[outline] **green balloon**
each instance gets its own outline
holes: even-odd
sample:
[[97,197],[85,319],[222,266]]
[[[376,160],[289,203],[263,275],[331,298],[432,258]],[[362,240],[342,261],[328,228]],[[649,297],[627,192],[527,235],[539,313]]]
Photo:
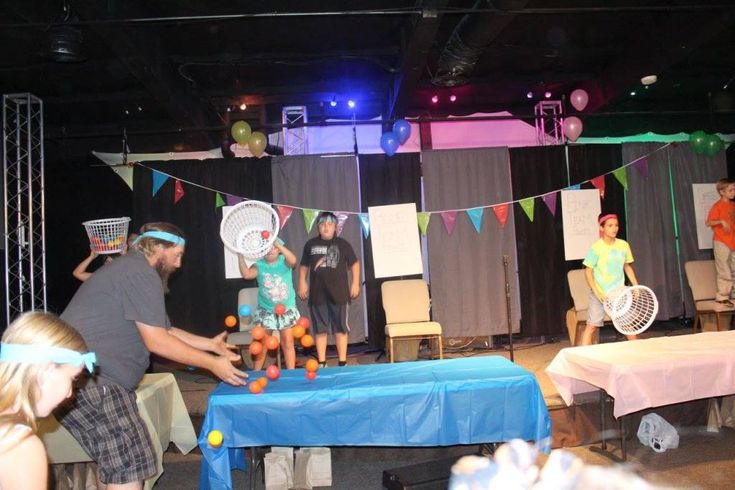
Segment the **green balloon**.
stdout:
[[231,129],[231,133],[233,138],[238,144],[243,145],[247,144],[252,133],[250,125],[244,121],[237,121],[232,125]]
[[708,134],[705,141],[704,152],[707,155],[711,157],[717,154],[723,149],[724,145],[720,137],[716,135],[712,134]]
[[700,130],[690,133],[689,142],[691,147],[694,152],[702,155],[705,151],[705,147],[707,135],[704,131]]

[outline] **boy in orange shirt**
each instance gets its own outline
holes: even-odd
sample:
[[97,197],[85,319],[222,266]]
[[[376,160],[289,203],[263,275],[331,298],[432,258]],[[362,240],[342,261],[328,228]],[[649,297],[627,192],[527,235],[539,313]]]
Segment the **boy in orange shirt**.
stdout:
[[733,285],[733,270],[735,270],[735,204],[732,200],[735,196],[735,182],[728,179],[720,179],[717,183],[717,189],[721,198],[713,205],[708,214],[706,224],[713,229],[713,250],[717,275],[717,290],[716,301],[726,307],[731,307],[735,306],[730,299]]

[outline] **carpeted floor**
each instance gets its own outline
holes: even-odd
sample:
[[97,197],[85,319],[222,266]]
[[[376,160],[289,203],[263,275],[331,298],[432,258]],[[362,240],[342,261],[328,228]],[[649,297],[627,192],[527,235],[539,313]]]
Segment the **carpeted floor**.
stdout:
[[[628,460],[624,465],[651,483],[676,488],[726,489],[734,487],[730,480],[735,471],[735,430],[723,428],[717,433],[707,432],[704,427],[679,427],[680,448],[659,453],[643,446],[634,437],[628,441]],[[340,447],[332,448],[332,464],[333,484],[331,488],[353,490],[382,488],[383,471],[423,462],[443,460],[477,452],[479,447],[461,446],[445,448],[370,448]],[[544,370],[559,350],[569,345],[567,340],[541,344],[515,344],[514,361],[535,374],[550,409],[566,409]],[[156,370],[174,372],[198,433],[206,406],[207,395],[216,382],[205,373],[197,371],[192,372],[170,364],[156,364]],[[181,455],[173,445],[164,456],[164,472],[155,489],[185,490],[198,488],[200,453],[198,449],[187,455]],[[587,445],[567,449],[582,459],[586,464],[605,465],[619,464],[609,457],[594,450],[595,446]],[[447,357],[479,355],[501,355],[509,358],[507,349],[455,350],[449,349],[446,353]],[[646,336],[687,334],[691,332],[690,328],[674,325],[662,325],[648,331]],[[350,364],[375,363],[379,353],[351,348]],[[247,488],[247,472],[233,471],[234,488]],[[612,332],[607,332],[602,341],[616,340]],[[621,454],[613,445],[613,454]],[[256,488],[265,488],[260,480]],[[383,355],[376,362],[386,362]]]

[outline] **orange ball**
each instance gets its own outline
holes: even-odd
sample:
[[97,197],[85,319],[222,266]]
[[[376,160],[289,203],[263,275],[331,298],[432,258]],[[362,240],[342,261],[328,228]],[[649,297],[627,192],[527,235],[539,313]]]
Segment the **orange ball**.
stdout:
[[309,372],[316,372],[319,368],[319,362],[314,359],[308,359],[305,365],[305,369]]
[[258,355],[263,352],[263,346],[261,342],[257,341],[253,341],[249,346],[249,350],[250,354],[254,355]]
[[251,335],[254,340],[259,340],[263,339],[266,335],[266,333],[265,329],[261,326],[254,326],[251,331]]
[[266,375],[269,379],[273,381],[277,380],[280,376],[280,370],[277,365],[273,364],[275,365],[270,365],[266,370]]
[[230,328],[236,326],[237,324],[237,318],[233,315],[228,315],[227,317],[226,315],[224,322],[225,326]]
[[260,376],[256,381],[263,389],[268,385],[268,380],[266,377]]
[[261,384],[257,381],[253,381],[248,386],[251,393],[256,394],[262,393],[263,389],[263,388]]
[[280,344],[279,339],[275,336],[268,336],[264,341],[265,346],[267,350],[271,351],[276,350],[278,349]]
[[280,303],[279,303],[274,306],[274,313],[276,316],[280,316],[285,314],[286,312],[286,308],[284,304]]
[[301,345],[306,348],[312,347],[314,344],[314,338],[310,335],[306,334],[301,337]]
[[310,321],[308,317],[300,316],[302,317],[299,317],[296,323],[297,325],[301,326],[305,329],[308,329],[310,326]]
[[316,372],[312,371],[308,371],[305,373],[305,377],[310,381],[312,381],[316,378],[317,374]]
[[297,339],[301,338],[305,334],[305,330],[303,326],[297,324],[293,327],[291,329],[292,336]]

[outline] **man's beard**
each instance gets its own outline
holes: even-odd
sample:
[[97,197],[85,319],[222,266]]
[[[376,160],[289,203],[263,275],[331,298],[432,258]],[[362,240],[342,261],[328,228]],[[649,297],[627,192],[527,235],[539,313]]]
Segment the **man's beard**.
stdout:
[[166,265],[163,257],[160,257],[156,263],[154,268],[160,276],[165,294],[169,293],[169,279],[173,272],[175,272],[176,268]]

